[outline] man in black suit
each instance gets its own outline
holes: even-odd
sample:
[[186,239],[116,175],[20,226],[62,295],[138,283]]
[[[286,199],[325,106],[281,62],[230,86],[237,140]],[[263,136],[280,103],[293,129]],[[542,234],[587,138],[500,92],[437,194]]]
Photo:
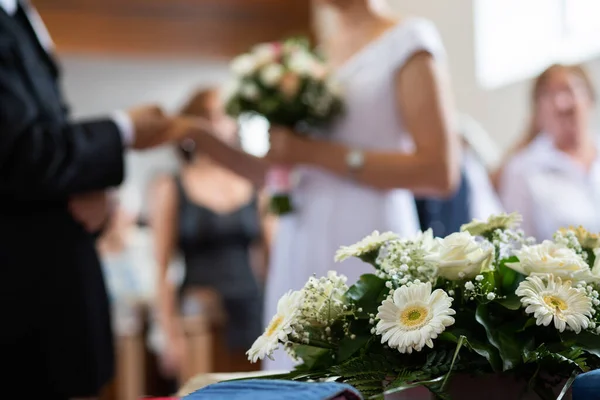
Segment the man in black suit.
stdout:
[[15,398],[17,393],[26,398],[62,399],[96,396],[113,375],[113,347],[108,303],[93,235],[90,231],[103,220],[104,190],[120,184],[124,174],[123,156],[126,149],[145,149],[176,138],[182,133],[169,129],[172,122],[158,107],[143,107],[127,112],[119,112],[109,118],[77,123],[69,120],[57,82],[58,71],[52,56],[51,41],[33,8],[16,0],[0,0],[0,316],[0,358],[4,366],[0,381],[0,397]]

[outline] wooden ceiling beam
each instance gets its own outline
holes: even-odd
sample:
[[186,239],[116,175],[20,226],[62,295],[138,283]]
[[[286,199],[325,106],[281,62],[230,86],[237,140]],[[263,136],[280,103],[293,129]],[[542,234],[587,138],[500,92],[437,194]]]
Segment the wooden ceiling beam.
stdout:
[[280,39],[286,36],[300,34],[313,36],[311,26],[311,8],[309,0],[33,0],[61,52],[149,54],[199,56],[217,58],[227,58],[246,50],[255,43]]

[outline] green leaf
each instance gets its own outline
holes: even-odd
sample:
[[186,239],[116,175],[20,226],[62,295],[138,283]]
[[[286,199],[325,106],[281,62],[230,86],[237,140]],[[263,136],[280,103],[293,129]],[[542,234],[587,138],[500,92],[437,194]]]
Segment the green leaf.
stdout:
[[[502,361],[499,354],[498,349],[489,343],[482,342],[470,337],[465,340],[464,345],[479,355],[485,358],[489,363],[493,371],[502,371]],[[458,329],[456,331],[452,330],[443,332],[438,338],[438,340],[447,342],[458,343],[461,333],[468,334],[468,332]]]
[[518,338],[515,336],[515,332],[507,329],[503,329],[499,326],[495,326],[492,321],[492,317],[488,306],[484,304],[480,304],[477,308],[476,315],[476,320],[484,327],[488,339],[492,345],[498,349],[501,359],[502,359],[503,371],[506,371],[514,368],[522,363],[522,353],[523,349]]
[[486,359],[489,363],[493,371],[500,372],[503,368],[503,364],[498,349],[491,344],[478,341],[477,340],[469,339],[466,345],[472,349],[475,352]]
[[519,310],[522,306],[520,299],[516,294],[512,293],[511,294],[507,294],[505,299],[498,299],[496,302],[506,308],[513,311]]
[[455,334],[450,331],[445,331],[439,335],[437,340],[449,342],[454,343],[458,343],[458,338]]
[[343,362],[351,358],[351,357],[365,346],[371,337],[366,335],[360,335],[353,339],[349,338],[351,337],[346,337],[341,340],[339,344],[338,353],[338,362]]
[[526,322],[522,328],[516,331],[519,332],[523,332],[526,330],[531,327],[536,326],[536,320],[533,318],[528,318]]
[[497,269],[497,278],[499,282],[499,285],[504,295],[514,294],[519,284],[525,277],[521,274],[510,268],[505,265],[511,263],[519,262],[519,259],[515,256],[506,259],[502,260],[499,265]]
[[379,248],[376,249],[358,256],[359,259],[364,262],[371,265],[377,269],[379,269],[379,267],[376,263],[376,261],[379,255]]
[[492,291],[496,288],[496,284],[495,273],[492,271],[488,272],[486,272],[482,274],[483,278],[484,278],[481,282],[481,284],[482,288],[486,291]]
[[299,344],[294,346],[294,351],[298,357],[302,359],[303,362],[302,367],[303,370],[310,370],[319,367],[327,367],[333,364],[333,353],[331,350],[307,345],[303,345]]
[[563,341],[572,341],[575,345],[583,350],[588,353],[600,359],[600,336],[589,332],[583,332],[576,334],[573,332],[568,332],[560,336]]
[[362,275],[358,282],[349,288],[346,294],[347,298],[357,306],[357,307],[362,308],[364,313],[375,313],[380,304],[380,294],[386,289],[384,280],[372,274],[365,274],[367,275]]
[[[442,382],[444,380],[444,376],[440,376],[433,379],[408,383],[396,382],[395,386],[386,390],[383,394],[383,396],[388,396],[392,394],[398,393],[406,390],[416,388],[422,386],[427,386]],[[373,398],[382,398],[380,397],[374,396]]]

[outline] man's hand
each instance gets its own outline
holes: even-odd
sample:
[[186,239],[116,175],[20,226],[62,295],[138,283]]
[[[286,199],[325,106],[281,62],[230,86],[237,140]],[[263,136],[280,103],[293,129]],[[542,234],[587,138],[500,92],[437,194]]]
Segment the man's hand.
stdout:
[[167,116],[159,106],[144,106],[130,110],[128,114],[134,126],[135,136],[132,147],[137,150],[142,150],[161,145],[167,142],[178,142],[185,138],[201,135],[214,129],[211,123],[202,118],[194,118],[172,117]]
[[107,221],[112,209],[112,203],[109,195],[105,192],[92,192],[74,196],[70,199],[68,204],[69,210],[74,219],[85,227],[86,230],[91,233],[95,233],[99,231]]
[[169,128],[171,127],[172,121],[163,111],[159,106],[141,106],[128,111],[128,115],[132,122],[134,130],[134,140],[132,147],[137,150],[143,150],[157,146],[172,139],[168,135]]

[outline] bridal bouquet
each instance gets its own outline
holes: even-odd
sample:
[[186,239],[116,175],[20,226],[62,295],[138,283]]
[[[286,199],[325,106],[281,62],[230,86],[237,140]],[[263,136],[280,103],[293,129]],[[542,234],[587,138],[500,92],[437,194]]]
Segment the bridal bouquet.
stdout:
[[271,356],[281,344],[299,364],[295,370],[277,378],[299,380],[335,380],[353,385],[367,397],[378,397],[423,385],[440,398],[451,398],[450,384],[454,375],[510,375],[525,383],[523,387],[544,399],[562,398],[577,374],[600,367],[600,236],[591,234],[582,228],[558,231],[553,240],[539,243],[525,237],[518,227],[520,215],[505,214],[464,225],[461,231],[444,238],[434,238],[430,230],[410,239],[401,238],[392,233],[374,234],[351,246],[341,248],[336,256],[337,262],[355,256],[374,267],[374,273],[362,276],[357,283],[349,287],[343,275],[331,271],[326,277],[310,278],[302,290],[288,293],[279,300],[277,315],[247,353],[252,362]]
[[[264,116],[270,123],[288,127],[301,134],[306,134],[313,128],[324,125],[340,114],[342,107],[340,94],[329,75],[325,64],[309,47],[307,41],[296,39],[290,39],[282,42],[261,44],[255,47],[248,53],[239,56],[233,60],[231,67],[234,77],[226,91],[226,109],[229,115],[236,117],[245,113],[254,113]],[[272,170],[267,180],[272,194],[271,209],[277,214],[284,214],[293,210],[289,195],[290,187],[289,171],[280,168]]]

